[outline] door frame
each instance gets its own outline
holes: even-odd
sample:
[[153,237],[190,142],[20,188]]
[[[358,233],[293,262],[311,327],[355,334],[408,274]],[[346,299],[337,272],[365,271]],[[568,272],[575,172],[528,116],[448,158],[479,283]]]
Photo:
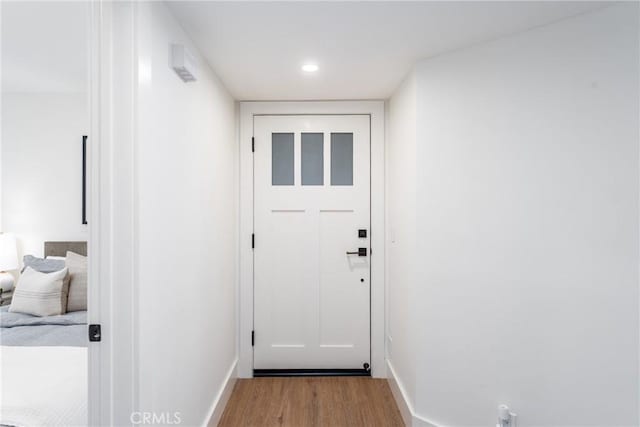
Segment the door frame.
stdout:
[[88,161],[88,269],[88,323],[101,325],[102,341],[88,343],[88,426],[132,425],[131,415],[138,411],[138,392],[137,279],[136,202],[137,112],[138,68],[137,60],[137,48],[143,36],[139,22],[148,10],[142,3],[99,0],[89,4],[89,83],[90,129],[87,149]]
[[254,178],[252,144],[254,115],[370,115],[371,156],[371,281],[371,325],[370,330],[371,362],[371,376],[386,379],[385,351],[385,188],[384,101],[253,101],[240,103],[239,128],[239,177],[240,187],[239,208],[240,216],[238,233],[239,237],[238,272],[239,282],[237,298],[238,302],[238,377],[243,378],[253,378],[253,349],[251,338],[254,327],[254,305],[253,284],[254,272],[252,243],[253,223]]

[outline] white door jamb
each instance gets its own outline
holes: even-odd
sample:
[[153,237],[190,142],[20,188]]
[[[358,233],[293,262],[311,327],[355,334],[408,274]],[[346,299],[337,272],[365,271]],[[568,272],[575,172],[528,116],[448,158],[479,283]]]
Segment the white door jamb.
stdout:
[[[88,424],[93,426],[130,425],[137,405],[137,323],[135,313],[137,305],[136,273],[135,212],[136,95],[138,70],[136,61],[139,5],[134,2],[115,2],[100,0],[90,4],[89,18],[90,128],[88,143],[88,225],[89,229],[88,250],[89,278],[88,295],[88,323],[102,325],[101,341],[88,343],[88,386]],[[117,305],[117,316],[113,311]]]

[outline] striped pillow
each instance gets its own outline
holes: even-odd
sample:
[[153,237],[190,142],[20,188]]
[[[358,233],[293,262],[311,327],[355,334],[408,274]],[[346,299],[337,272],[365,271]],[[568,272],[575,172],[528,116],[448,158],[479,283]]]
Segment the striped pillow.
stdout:
[[21,276],[15,289],[11,305],[8,311],[13,312],[29,314],[36,316],[47,316],[64,314],[66,310],[69,280],[68,272],[67,268],[51,273],[42,273],[35,270],[28,266]]

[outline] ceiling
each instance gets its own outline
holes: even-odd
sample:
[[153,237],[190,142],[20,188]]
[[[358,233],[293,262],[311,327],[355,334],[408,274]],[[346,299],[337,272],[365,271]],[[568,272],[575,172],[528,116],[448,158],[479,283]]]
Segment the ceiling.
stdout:
[[13,2],[1,1],[1,31],[2,93],[15,92],[29,93],[40,92],[81,92],[86,90],[88,67],[88,58],[87,25],[88,13],[87,2]]
[[[479,2],[226,2],[172,1],[169,6],[213,69],[234,96],[239,100],[382,99],[389,97],[417,60],[521,31],[600,8],[612,3],[596,2]],[[316,61],[320,68],[314,75],[306,75],[300,70],[304,61]]]
[[[610,5],[604,2],[517,2],[396,2],[244,2],[172,1],[167,4],[236,100],[381,99],[388,98],[417,60],[521,31]],[[86,90],[87,68],[87,2],[11,2],[1,1],[2,92],[78,92]],[[315,74],[304,74],[300,68],[306,61],[316,61],[320,68]]]

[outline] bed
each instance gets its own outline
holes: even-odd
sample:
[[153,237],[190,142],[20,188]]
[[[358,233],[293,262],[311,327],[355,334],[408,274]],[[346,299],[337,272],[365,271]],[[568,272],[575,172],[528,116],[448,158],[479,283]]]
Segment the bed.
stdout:
[[[8,306],[0,307],[0,425],[13,426],[85,426],[87,422],[87,392],[88,386],[87,369],[87,311],[75,311],[56,316],[38,317],[25,314],[8,312]],[[65,256],[68,250],[86,256],[86,242],[45,242],[45,256]]]

